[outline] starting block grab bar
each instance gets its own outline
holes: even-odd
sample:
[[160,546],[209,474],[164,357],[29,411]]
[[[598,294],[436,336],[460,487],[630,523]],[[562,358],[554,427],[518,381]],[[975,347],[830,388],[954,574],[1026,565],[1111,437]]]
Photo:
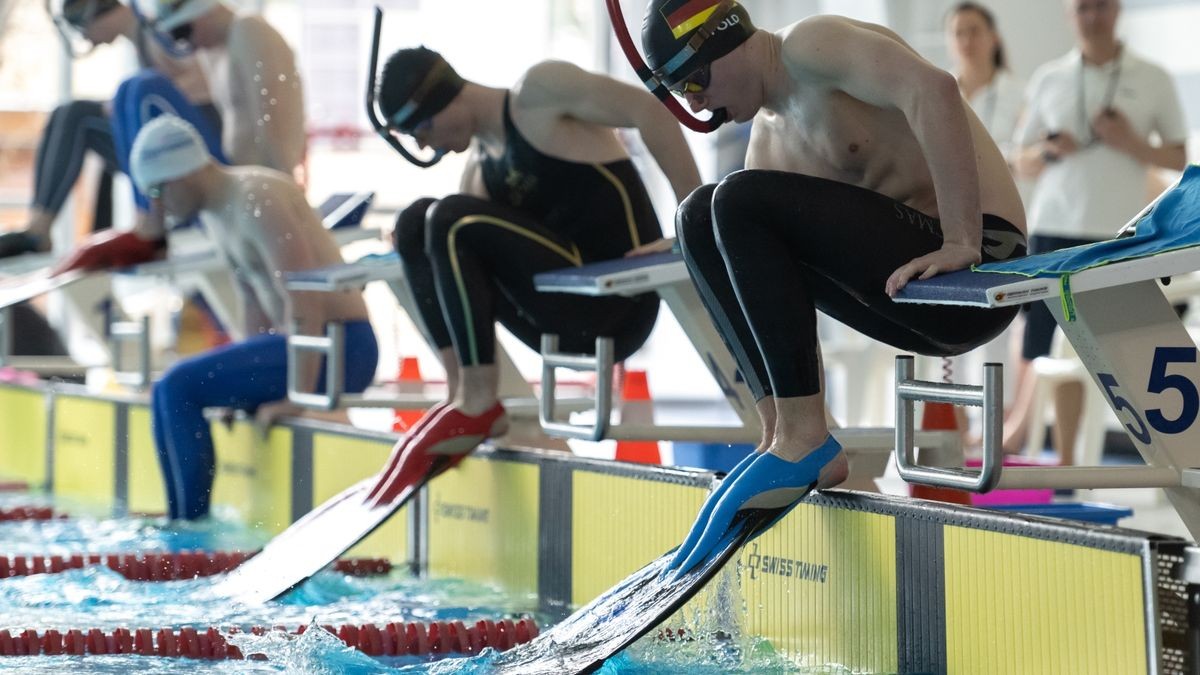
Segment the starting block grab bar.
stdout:
[[[339,322],[331,322],[326,326],[326,336],[289,335],[287,339],[287,397],[293,404],[320,410],[332,410],[337,407],[344,393],[344,371],[342,363],[345,337],[345,325]],[[298,370],[298,356],[301,351],[317,353],[325,357],[325,392],[304,392],[299,390],[297,384]]]
[[[542,392],[539,405],[539,422],[546,433],[557,437],[593,441],[603,440],[608,432],[612,403],[612,377],[614,361],[614,350],[612,338],[597,337],[595,355],[568,354],[559,352],[559,339],[557,335],[543,334],[541,339],[542,373]],[[556,419],[556,391],[557,383],[555,369],[560,367],[577,371],[596,372],[595,401],[595,421],[591,426],[579,425]]]
[[[1003,384],[1002,365],[988,362],[984,367],[984,384],[980,386],[945,384],[914,379],[914,359],[910,356],[897,356],[896,361],[895,398],[896,406],[896,462],[899,473],[907,482],[979,492],[986,492],[995,487],[1000,479],[1002,468],[1002,455],[1001,438],[1003,414]],[[983,451],[982,466],[979,471],[956,468],[923,466],[915,462],[914,405],[916,401],[945,403],[981,407],[983,411]]]

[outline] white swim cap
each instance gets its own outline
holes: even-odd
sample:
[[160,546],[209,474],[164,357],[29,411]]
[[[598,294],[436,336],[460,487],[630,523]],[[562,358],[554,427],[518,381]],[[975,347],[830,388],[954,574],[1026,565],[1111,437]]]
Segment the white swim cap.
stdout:
[[174,115],[164,114],[153,119],[140,130],[133,144],[130,156],[130,170],[135,183],[142,192],[146,192],[150,187],[181,178],[202,168],[211,160],[205,143],[196,129],[188,122]]
[[157,0],[154,26],[158,31],[167,32],[184,25],[207,13],[219,4],[219,0]]

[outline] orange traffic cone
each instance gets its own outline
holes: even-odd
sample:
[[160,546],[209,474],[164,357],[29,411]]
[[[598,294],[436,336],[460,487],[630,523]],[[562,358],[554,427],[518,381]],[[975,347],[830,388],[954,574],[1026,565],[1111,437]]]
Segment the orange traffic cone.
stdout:
[[[419,362],[416,357],[402,357],[399,372],[397,377],[399,392],[403,394],[421,393],[424,388],[424,381],[420,371]],[[405,432],[423,416],[424,410],[420,408],[410,409],[397,408],[394,412],[393,431],[398,432]]]
[[[944,430],[949,431],[958,429],[957,414],[955,406],[946,403],[930,402],[923,403],[921,430]],[[970,501],[970,494],[961,490],[921,485],[909,485],[911,497],[930,500],[969,505]]]
[[[621,389],[622,394],[621,415],[621,422],[653,423],[653,411],[646,372],[641,370],[622,370],[623,374]],[[654,464],[662,464],[658,441],[617,441],[615,459],[621,461]]]

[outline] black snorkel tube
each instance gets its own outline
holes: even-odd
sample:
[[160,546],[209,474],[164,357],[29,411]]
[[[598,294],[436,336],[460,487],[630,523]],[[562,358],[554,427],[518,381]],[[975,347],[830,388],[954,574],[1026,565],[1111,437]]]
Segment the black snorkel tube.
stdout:
[[421,168],[428,168],[434,166],[441,160],[445,153],[436,151],[432,158],[426,160],[422,160],[413,155],[391,132],[388,127],[382,120],[376,104],[376,79],[383,12],[380,7],[376,5],[375,10],[372,46],[370,58],[366,97],[367,116],[376,132],[381,137],[395,150],[410,163]]
[[699,118],[684,109],[659,76],[646,64],[631,37],[620,6],[620,0],[606,0],[607,10],[617,38],[623,52],[638,77],[652,94],[656,96],[681,123],[688,128],[701,133],[712,133],[727,120],[727,115],[724,109],[715,110],[707,120]]

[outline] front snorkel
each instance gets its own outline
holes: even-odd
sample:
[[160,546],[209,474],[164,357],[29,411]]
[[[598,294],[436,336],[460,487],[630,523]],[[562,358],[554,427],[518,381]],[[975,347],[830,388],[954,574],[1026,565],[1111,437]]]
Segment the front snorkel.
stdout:
[[366,98],[367,115],[374,129],[385,141],[405,159],[412,164],[421,168],[428,168],[434,166],[441,160],[445,153],[438,151],[429,159],[423,160],[418,158],[405,148],[402,142],[393,135],[388,125],[383,122],[376,104],[376,83],[383,10],[377,5],[375,11],[372,47],[370,56]]
[[681,123],[688,128],[701,133],[711,133],[721,126],[728,119],[725,109],[715,110],[707,120],[699,118],[685,110],[658,75],[646,64],[631,37],[620,6],[620,0],[606,0],[607,10],[617,38],[623,52],[638,77],[652,94],[656,96]]
[[149,32],[153,38],[172,58],[186,58],[195,53],[195,46],[186,40],[178,40],[160,31],[157,26],[157,21],[150,19],[143,14],[139,8],[139,0],[129,0],[129,5],[141,27]]
[[[63,14],[54,7],[55,0],[45,0],[45,8],[53,23],[61,39],[64,49],[72,59],[78,59],[89,55],[97,48],[96,44],[87,39],[82,28],[67,20]],[[93,17],[88,14],[80,21],[85,24]],[[88,46],[82,49],[78,48],[80,39]]]

